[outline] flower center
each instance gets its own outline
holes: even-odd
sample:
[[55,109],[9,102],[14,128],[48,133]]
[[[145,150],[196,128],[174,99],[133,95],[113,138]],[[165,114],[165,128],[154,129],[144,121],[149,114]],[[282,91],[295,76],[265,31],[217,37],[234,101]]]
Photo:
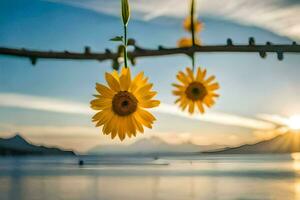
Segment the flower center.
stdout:
[[127,91],[120,91],[113,97],[112,104],[112,108],[115,114],[116,114],[120,116],[126,116],[136,111],[138,102],[134,95]]
[[191,82],[185,91],[185,95],[186,94],[188,98],[194,101],[200,100],[202,101],[208,93],[207,90],[203,84],[199,82],[192,82],[192,84]]

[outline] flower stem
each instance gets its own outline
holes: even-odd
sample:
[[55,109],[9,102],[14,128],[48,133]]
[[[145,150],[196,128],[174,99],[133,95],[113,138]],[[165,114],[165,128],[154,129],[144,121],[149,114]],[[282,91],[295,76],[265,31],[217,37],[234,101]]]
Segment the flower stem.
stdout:
[[192,41],[193,47],[195,44],[195,32],[194,28],[195,30],[194,23],[195,23],[194,20],[195,18],[194,17],[195,13],[194,15],[195,9],[194,10],[195,2],[194,0],[191,0],[191,9],[190,14],[191,20],[190,18],[191,22],[191,27]]
[[[195,45],[195,27],[194,25],[195,21],[194,23],[195,16],[194,18],[195,14],[195,0],[191,0],[191,9],[190,13],[191,27],[192,43],[193,48]],[[193,53],[192,56],[192,69],[194,73],[195,65],[195,53]]]
[[195,72],[195,54],[193,52],[192,57],[192,71]]
[[124,43],[123,41],[124,49],[124,64],[126,69],[128,67],[127,60],[127,56],[128,58],[127,53],[127,42],[128,44],[127,37],[127,25],[124,25]]

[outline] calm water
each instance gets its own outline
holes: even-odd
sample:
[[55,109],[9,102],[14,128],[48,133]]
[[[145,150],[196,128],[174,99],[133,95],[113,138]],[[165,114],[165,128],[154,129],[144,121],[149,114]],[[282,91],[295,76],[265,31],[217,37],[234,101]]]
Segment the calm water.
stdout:
[[170,200],[202,200],[233,200],[300,200],[300,153],[292,155],[276,155],[208,156],[180,157],[163,157],[157,160],[152,158],[104,157],[82,157],[86,164],[82,167],[78,166],[78,158],[32,157],[28,158],[0,158],[0,200],[33,200],[37,199],[50,200],[60,199],[77,200],[92,200],[96,199],[111,200]]

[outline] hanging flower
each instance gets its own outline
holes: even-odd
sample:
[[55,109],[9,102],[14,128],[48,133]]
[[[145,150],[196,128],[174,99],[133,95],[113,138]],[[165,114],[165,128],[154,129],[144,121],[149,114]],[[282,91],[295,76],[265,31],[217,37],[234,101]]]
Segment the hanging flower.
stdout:
[[156,119],[151,113],[145,110],[145,108],[151,108],[156,107],[161,103],[157,100],[151,100],[158,93],[151,90],[154,84],[148,83],[148,78],[144,77],[144,72],[139,73],[132,81],[131,76],[130,69],[124,67],[119,75],[117,71],[110,73],[106,73],[105,76],[107,83],[109,87],[98,83],[96,83],[96,89],[99,94],[94,96],[97,98],[91,101],[91,108],[99,112],[93,116],[93,122],[96,122],[96,127],[103,126],[102,130],[104,135],[109,135],[110,133],[112,139],[117,136],[123,141],[127,135],[129,137],[136,136],[137,132],[144,133],[144,126],[152,129],[152,124]]
[[[191,17],[189,16],[187,17],[186,17],[183,23],[183,26],[186,31],[192,32]],[[202,31],[203,27],[203,23],[202,22],[195,19],[194,24],[194,32],[197,33],[201,31]]]
[[203,71],[198,67],[196,77],[190,68],[186,68],[186,74],[180,70],[177,75],[177,79],[184,85],[178,84],[172,84],[176,88],[173,92],[174,96],[175,95],[180,97],[174,102],[179,104],[179,105],[184,111],[187,107],[190,114],[193,114],[196,106],[201,113],[205,113],[204,105],[209,108],[215,104],[214,98],[219,97],[219,96],[215,91],[219,88],[219,84],[213,80],[215,80],[215,76],[211,76],[206,78],[206,70],[204,69]]
[[[181,38],[177,43],[177,46],[181,48],[185,47],[189,47],[193,46],[193,43],[192,38],[188,38],[184,37],[185,38]],[[197,38],[195,38],[195,44],[199,46],[201,45],[201,41]]]

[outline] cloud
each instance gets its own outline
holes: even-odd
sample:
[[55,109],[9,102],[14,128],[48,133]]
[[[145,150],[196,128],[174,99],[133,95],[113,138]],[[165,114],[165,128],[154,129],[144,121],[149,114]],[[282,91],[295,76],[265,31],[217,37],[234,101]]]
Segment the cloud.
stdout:
[[[11,93],[0,93],[0,107],[9,107],[29,109],[45,111],[62,113],[77,114],[90,115],[94,112],[90,109],[88,104],[74,102],[42,97],[21,94]],[[242,127],[246,128],[263,130],[267,130],[275,128],[274,124],[270,122],[266,122],[261,120],[243,117],[238,115],[230,114],[215,112],[209,112],[204,115],[197,114],[193,116],[185,112],[180,111],[176,106],[162,103],[159,107],[153,110],[154,112],[171,115],[188,119],[201,121],[219,124],[225,125]]]
[[[198,13],[202,16],[211,16],[229,20],[245,25],[249,25],[259,27],[273,32],[277,34],[291,38],[300,41],[300,18],[298,16],[300,12],[300,1],[284,0],[223,0],[197,0]],[[178,17],[182,18],[187,15],[188,7],[187,1],[177,0],[163,0],[165,1],[157,0],[130,0],[131,8],[134,15],[145,20],[150,20],[157,17],[164,16]],[[120,5],[119,1],[113,0],[109,1],[105,0],[51,0],[49,1],[63,3],[83,8],[94,10],[94,11],[108,14],[118,16],[120,12]]]
[[21,94],[9,93],[0,93],[0,106],[5,107],[25,108],[28,109],[39,110],[46,111],[64,113],[75,114],[91,114],[92,110],[89,108],[88,104],[85,104],[68,101],[58,100],[57,99],[41,97]]

